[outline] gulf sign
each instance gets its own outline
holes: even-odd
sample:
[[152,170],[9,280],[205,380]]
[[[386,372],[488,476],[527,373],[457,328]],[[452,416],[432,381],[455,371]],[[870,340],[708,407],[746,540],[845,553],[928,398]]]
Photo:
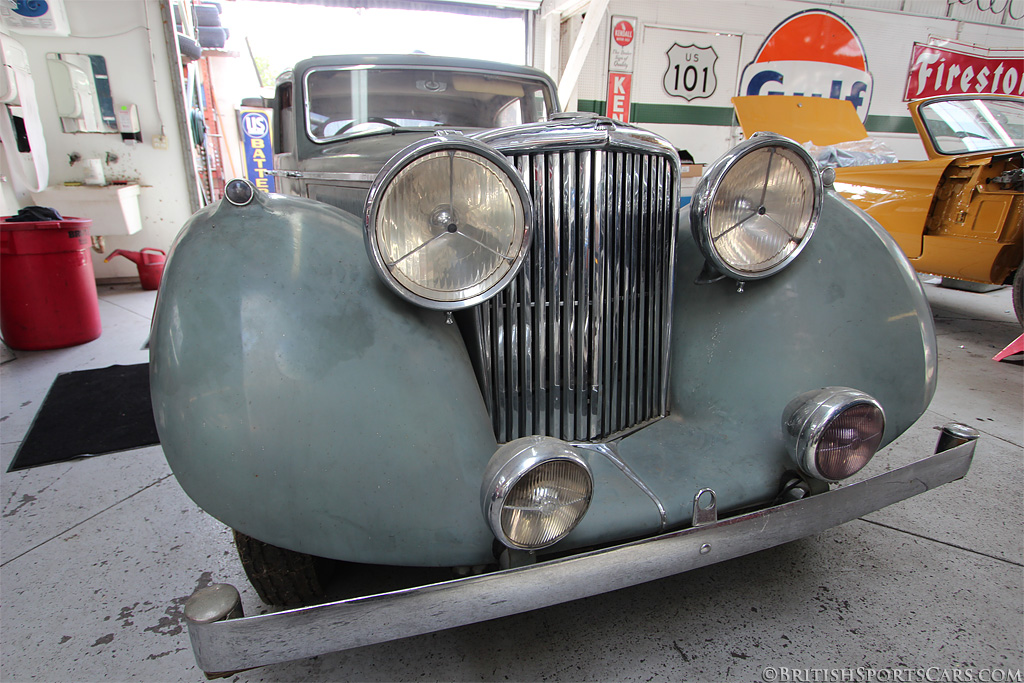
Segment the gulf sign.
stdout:
[[939,95],[969,94],[1024,95],[1024,51],[1019,51],[1019,56],[1005,57],[993,57],[977,55],[933,45],[914,43],[904,99],[910,100]]
[[828,10],[814,9],[791,15],[774,28],[762,44],[753,61],[745,67],[741,76],[739,95],[792,95],[844,99],[852,103],[862,121],[866,119],[872,95],[873,83],[863,45],[853,28],[842,18]]

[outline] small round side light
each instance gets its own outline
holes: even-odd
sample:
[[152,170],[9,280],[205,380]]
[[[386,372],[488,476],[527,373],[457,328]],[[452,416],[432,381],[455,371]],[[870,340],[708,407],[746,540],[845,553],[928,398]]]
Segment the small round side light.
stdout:
[[224,198],[230,203],[236,206],[244,206],[250,203],[255,196],[255,189],[249,181],[237,178],[228,182],[224,191]]

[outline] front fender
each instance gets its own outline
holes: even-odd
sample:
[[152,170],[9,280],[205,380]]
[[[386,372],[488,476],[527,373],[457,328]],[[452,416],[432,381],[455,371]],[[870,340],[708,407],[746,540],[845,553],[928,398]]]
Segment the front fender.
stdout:
[[361,223],[349,214],[311,200],[258,193],[253,203],[239,208],[223,201],[199,212],[185,225],[168,260],[154,317],[151,345],[151,384],[154,412],[164,452],[181,486],[199,506],[228,525],[268,543],[315,555],[390,564],[476,564],[490,561],[492,536],[481,516],[464,514],[479,507],[479,473],[498,446],[457,326],[445,324],[445,316],[403,303],[383,287],[366,258]]
[[782,409],[796,394],[826,386],[845,386],[865,391],[880,400],[887,417],[883,446],[910,427],[926,409],[934,393],[937,379],[936,339],[930,307],[915,272],[890,235],[875,220],[831,190],[827,194],[818,227],[801,255],[783,272],[765,280],[747,283],[741,292],[735,281],[725,279],[705,286],[693,283],[704,262],[692,241],[684,237],[677,268],[672,375],[673,413],[691,417],[714,416],[739,431],[767,406],[773,406],[774,430],[780,432]]
[[[891,237],[872,218],[833,192],[828,192],[817,229],[802,253],[789,267],[768,279],[746,283],[741,292],[733,279],[698,285],[694,283],[705,262],[691,236],[686,215],[680,225],[672,331],[669,415],[617,442],[617,453],[662,503],[668,528],[690,523],[695,493],[707,487],[716,492],[718,510],[731,511],[770,503],[779,491],[787,472],[797,469],[783,440],[782,419],[785,406],[800,393],[827,386],[845,386],[866,392],[880,401],[887,417],[883,445],[892,441],[918,419],[930,402],[936,386],[936,342],[931,312],[916,274]],[[594,506],[563,544],[562,548],[608,542],[608,529],[651,529],[653,508],[649,501],[624,499],[618,506]]]

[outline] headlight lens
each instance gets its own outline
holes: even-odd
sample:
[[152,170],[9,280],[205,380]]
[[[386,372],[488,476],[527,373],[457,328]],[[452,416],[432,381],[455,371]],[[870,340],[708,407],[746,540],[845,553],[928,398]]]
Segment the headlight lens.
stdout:
[[863,468],[871,459],[880,446],[884,431],[884,414],[879,403],[869,395],[852,389],[837,387],[829,387],[799,396],[788,405],[783,416],[783,428],[791,454],[801,470],[812,477],[828,481],[838,481],[848,478]]
[[759,133],[718,160],[708,170],[695,192],[695,200],[691,205],[691,225],[695,239],[710,263],[721,273],[742,281],[767,277],[787,266],[803,248],[815,228],[822,204],[822,184],[814,162],[803,148],[789,139],[773,134]]
[[552,460],[537,466],[520,479],[509,493],[501,509],[501,526],[504,536],[521,548],[543,548],[563,538],[576,524],[588,508],[592,492],[592,482],[587,471],[571,460]]
[[576,527],[588,510],[593,493],[593,477],[585,461],[566,444],[548,437],[526,437],[502,446],[492,459],[484,478],[482,493],[483,511],[497,539],[509,547],[533,550],[547,547],[559,541]]
[[406,149],[389,163],[374,182],[367,202],[367,246],[371,257],[385,282],[403,297],[425,307],[452,310],[474,305],[497,293],[515,275],[525,258],[530,236],[530,208],[528,194],[519,176],[497,151],[471,140],[434,138]]

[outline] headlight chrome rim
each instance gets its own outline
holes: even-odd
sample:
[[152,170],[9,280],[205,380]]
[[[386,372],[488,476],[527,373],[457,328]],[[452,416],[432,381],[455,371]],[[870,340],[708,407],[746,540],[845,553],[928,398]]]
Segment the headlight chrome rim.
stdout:
[[[385,165],[372,184],[366,200],[364,234],[366,248],[372,264],[384,283],[404,300],[432,310],[454,311],[474,306],[492,297],[505,288],[519,272],[529,252],[533,228],[533,212],[532,199],[521,176],[503,155],[492,147],[476,140],[446,132],[417,142],[399,152]],[[429,289],[405,280],[402,274],[396,274],[384,254],[379,240],[378,221],[383,203],[392,184],[401,173],[419,161],[438,152],[462,153],[479,156],[493,171],[502,173],[514,190],[508,194],[518,199],[513,204],[515,242],[518,247],[517,253],[499,257],[507,263],[507,268],[501,276],[486,286],[481,286],[487,278],[470,287],[456,290],[467,294],[450,298],[431,298]]]
[[[594,482],[593,473],[586,461],[568,444],[552,437],[531,436],[518,439],[501,446],[490,461],[483,477],[481,492],[482,511],[493,533],[499,542],[509,548],[532,551],[541,550],[556,544],[571,533],[587,513],[593,496]],[[559,462],[568,463],[580,469],[587,481],[586,499],[575,520],[558,534],[546,539],[541,543],[530,544],[517,541],[509,536],[503,522],[503,514],[506,504],[517,485],[530,475],[546,465]]]
[[[884,437],[885,415],[881,405],[873,396],[861,391],[844,387],[826,387],[821,389],[804,393],[792,400],[784,411],[782,423],[784,438],[790,454],[802,472],[818,480],[836,482],[854,475],[869,463],[877,452]],[[877,412],[881,425],[878,438],[879,442],[859,466],[841,476],[834,476],[829,472],[823,472],[818,461],[818,450],[824,437],[835,422],[849,411],[859,407],[869,407]]]
[[[824,199],[824,192],[820,174],[814,161],[802,146],[790,139],[774,133],[760,132],[738,145],[721,157],[708,168],[695,190],[690,210],[692,234],[703,255],[715,270],[726,276],[742,282],[758,280],[773,276],[790,265],[805,248],[817,226]],[[796,156],[806,167],[811,180],[812,203],[806,229],[794,248],[775,264],[760,270],[743,270],[730,263],[718,250],[712,235],[711,215],[713,206],[727,176],[742,161],[750,155],[767,148],[777,148]],[[750,214],[765,215],[766,207],[762,204]]]

